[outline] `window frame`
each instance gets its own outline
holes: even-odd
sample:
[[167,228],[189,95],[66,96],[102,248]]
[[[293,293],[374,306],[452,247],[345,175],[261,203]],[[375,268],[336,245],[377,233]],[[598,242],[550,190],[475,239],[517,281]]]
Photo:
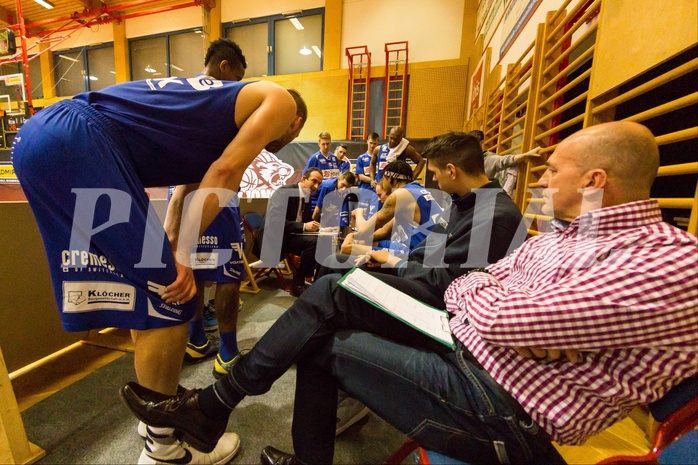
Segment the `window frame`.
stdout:
[[[256,24],[267,23],[267,74],[264,76],[277,76],[275,68],[275,37],[276,33],[275,24],[278,21],[287,20],[293,18],[300,18],[317,15],[321,15],[320,47],[323,56],[320,59],[320,69],[312,72],[323,71],[324,65],[325,7],[319,7],[300,11],[289,14],[278,14],[243,20],[226,22],[222,24],[223,33],[223,37],[228,37],[228,31],[236,27],[242,27]],[[265,77],[263,76],[252,76],[255,77]]]
[[[109,48],[114,48],[114,42],[106,42],[98,45],[81,47],[76,47],[68,49],[54,50],[52,54],[54,65],[53,72],[56,85],[56,90],[58,90],[58,83],[60,78],[58,75],[58,66],[54,64],[60,59],[59,55],[64,54],[79,53],[82,64],[82,70],[81,74],[83,78],[83,92],[91,91],[89,75],[89,70],[88,51]],[[64,97],[69,95],[59,95],[56,91],[56,96],[60,97]]]
[[[171,60],[170,37],[172,36],[191,33],[197,33],[201,36],[203,33],[201,26],[191,28],[143,36],[133,37],[128,39],[129,61],[129,77],[131,81],[134,81],[133,72],[134,68],[133,63],[133,56],[131,48],[133,43],[142,40],[155,39],[165,37],[165,46],[167,77],[172,77],[171,68],[172,61]],[[200,66],[203,70],[203,58]]]

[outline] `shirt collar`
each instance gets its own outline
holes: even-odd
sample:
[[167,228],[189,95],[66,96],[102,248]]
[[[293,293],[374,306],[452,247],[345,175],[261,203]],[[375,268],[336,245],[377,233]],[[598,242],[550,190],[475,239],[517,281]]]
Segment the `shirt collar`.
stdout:
[[657,223],[663,221],[657,200],[642,200],[590,211],[576,218],[570,224],[560,220],[550,221],[554,230],[568,234],[574,234],[600,236],[612,234]]
[[454,194],[452,198],[454,204],[463,209],[472,208],[475,204],[476,196],[476,192],[473,192],[479,189],[501,189],[500,183],[496,180],[490,180],[489,182],[470,192],[462,196],[458,196]]
[[302,188],[300,183],[298,183],[298,188],[300,192],[300,198],[304,200],[303,201],[307,202],[308,200],[309,193],[308,193]]

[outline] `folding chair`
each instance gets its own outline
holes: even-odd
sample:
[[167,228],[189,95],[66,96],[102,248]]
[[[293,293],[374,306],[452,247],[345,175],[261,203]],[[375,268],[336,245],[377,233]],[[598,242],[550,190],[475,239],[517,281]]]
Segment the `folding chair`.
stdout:
[[[292,274],[294,270],[290,264],[287,256],[283,254],[281,262],[275,267],[269,267],[260,260],[249,263],[249,267],[253,270],[251,276],[256,281],[264,277],[268,277],[273,273],[276,277],[279,287],[289,293],[289,288],[284,275]],[[250,236],[250,243],[247,250],[247,255],[252,257],[252,251],[257,240],[257,233],[264,222],[264,218],[260,213],[250,212],[243,216],[243,224]]]

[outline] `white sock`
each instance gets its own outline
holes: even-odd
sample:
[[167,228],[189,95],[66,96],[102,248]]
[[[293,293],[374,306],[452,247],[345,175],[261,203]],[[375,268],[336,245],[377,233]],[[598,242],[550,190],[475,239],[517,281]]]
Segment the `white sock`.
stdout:
[[174,434],[174,428],[160,427],[147,426],[150,431],[153,435],[160,436],[170,436]]
[[181,442],[174,437],[174,428],[155,428],[148,425],[148,432],[144,447],[150,456],[160,459],[177,459],[183,457],[186,453],[182,447]]

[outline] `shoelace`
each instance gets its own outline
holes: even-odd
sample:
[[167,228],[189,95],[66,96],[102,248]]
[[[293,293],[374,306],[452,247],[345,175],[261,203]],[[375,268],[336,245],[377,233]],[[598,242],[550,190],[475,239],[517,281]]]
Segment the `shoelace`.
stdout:
[[170,409],[175,410],[187,403],[188,400],[195,395],[196,395],[202,390],[199,388],[196,388],[187,390],[173,399],[173,400],[170,404]]

